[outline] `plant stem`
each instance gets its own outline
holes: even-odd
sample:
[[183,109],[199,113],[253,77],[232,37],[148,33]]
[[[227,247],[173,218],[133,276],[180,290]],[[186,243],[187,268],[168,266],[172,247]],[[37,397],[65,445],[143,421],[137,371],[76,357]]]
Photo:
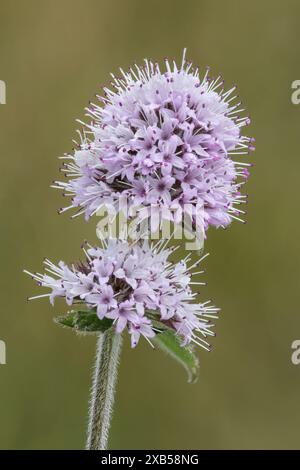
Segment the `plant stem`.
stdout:
[[96,358],[95,364],[89,411],[89,420],[86,450],[105,450],[107,447],[108,436],[113,406],[115,389],[117,377],[119,358],[122,340],[121,335],[115,333],[114,328],[111,328],[105,332],[98,335]]

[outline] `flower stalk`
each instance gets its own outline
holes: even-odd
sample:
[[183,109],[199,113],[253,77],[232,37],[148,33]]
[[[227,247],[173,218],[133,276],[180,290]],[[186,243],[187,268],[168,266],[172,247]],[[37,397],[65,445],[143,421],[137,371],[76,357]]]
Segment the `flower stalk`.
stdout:
[[[247,203],[247,197],[241,191],[252,164],[239,160],[241,155],[247,155],[254,150],[254,139],[243,134],[242,127],[250,125],[250,117],[242,115],[241,102],[236,102],[236,86],[225,91],[223,77],[211,78],[208,69],[202,76],[198,68],[186,61],[184,50],[181,66],[166,59],[162,72],[158,64],[146,59],[142,68],[136,65],[127,72],[121,70],[121,78],[113,75],[112,90],[105,87],[103,97],[97,95],[98,104],[91,103],[86,110],[90,120],[79,134],[80,139],[72,153],[60,157],[67,160],[61,169],[68,180],[54,182],[52,187],[63,190],[63,196],[71,196],[71,204],[59,210],[60,214],[71,208],[78,210],[72,217],[84,214],[87,221],[104,207],[109,217],[107,221],[123,220],[126,212],[128,222],[134,217],[135,227],[140,229],[138,239],[113,238],[111,234],[107,237],[97,228],[97,234],[102,242],[100,247],[84,244],[85,261],[68,265],[61,261],[56,265],[45,258],[45,274],[26,272],[41,286],[51,289],[50,293],[33,296],[28,299],[47,297],[53,305],[56,297],[65,298],[67,304],[76,308],[55,319],[56,323],[80,333],[98,333],[97,349],[90,403],[86,450],[106,450],[112,413],[123,331],[127,329],[134,349],[142,336],[153,346],[166,352],[187,370],[190,383],[195,381],[199,362],[191,347],[193,343],[209,351],[208,336],[215,336],[213,322],[219,310],[208,302],[200,302],[192,286],[206,284],[193,278],[204,271],[198,271],[198,266],[205,256],[198,256],[194,264],[190,254],[174,264],[169,258],[179,246],[168,248],[169,236],[151,244],[148,239],[167,222],[191,231],[196,244],[189,245],[190,250],[201,249],[209,226],[226,228],[234,220],[243,221],[246,213],[240,206]],[[141,235],[146,223],[150,222],[150,237]]]
[[122,339],[121,334],[116,334],[114,329],[110,328],[105,332],[99,334],[98,338],[95,364],[89,411],[89,418],[86,448],[88,450],[105,450],[107,446],[111,417],[113,408],[115,390],[117,379],[118,368]]

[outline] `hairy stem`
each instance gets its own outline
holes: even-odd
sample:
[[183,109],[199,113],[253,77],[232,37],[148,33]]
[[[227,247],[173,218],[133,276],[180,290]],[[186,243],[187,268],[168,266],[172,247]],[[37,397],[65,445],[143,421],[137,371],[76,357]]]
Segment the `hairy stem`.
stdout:
[[86,450],[105,450],[107,446],[108,436],[113,406],[119,359],[122,339],[120,334],[116,334],[113,328],[111,328],[105,332],[99,334],[97,345],[96,359],[95,364],[89,411],[89,420]]

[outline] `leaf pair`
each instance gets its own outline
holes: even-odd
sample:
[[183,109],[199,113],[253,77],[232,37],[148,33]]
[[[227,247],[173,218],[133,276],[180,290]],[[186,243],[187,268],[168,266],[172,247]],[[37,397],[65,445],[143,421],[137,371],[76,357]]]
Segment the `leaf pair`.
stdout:
[[[152,340],[154,345],[166,353],[184,367],[188,375],[188,383],[194,383],[197,379],[197,374],[199,365],[198,360],[190,346],[182,346],[180,338],[174,331],[168,328],[163,324],[153,319],[153,322],[159,331]],[[112,320],[105,318],[101,320],[98,317],[94,309],[87,311],[71,311],[62,316],[56,317],[54,321],[61,326],[73,329],[79,333],[86,334],[90,333],[95,334],[102,333],[111,328],[113,323]],[[155,315],[155,312],[149,312],[150,317]]]

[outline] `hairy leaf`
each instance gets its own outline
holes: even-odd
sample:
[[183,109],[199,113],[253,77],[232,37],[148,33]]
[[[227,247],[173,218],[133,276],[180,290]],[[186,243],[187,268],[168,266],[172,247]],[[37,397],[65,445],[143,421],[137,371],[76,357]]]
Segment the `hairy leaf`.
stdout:
[[98,317],[94,309],[89,311],[71,311],[64,315],[55,318],[54,322],[64,327],[73,328],[76,332],[83,333],[91,333],[104,332],[112,326],[112,320],[105,318],[101,320]]
[[171,330],[167,330],[156,335],[152,340],[155,345],[168,354],[174,359],[178,362],[186,369],[188,376],[188,382],[192,383],[196,382],[198,370],[199,366],[198,359],[192,350],[191,346],[182,346],[180,338]]

